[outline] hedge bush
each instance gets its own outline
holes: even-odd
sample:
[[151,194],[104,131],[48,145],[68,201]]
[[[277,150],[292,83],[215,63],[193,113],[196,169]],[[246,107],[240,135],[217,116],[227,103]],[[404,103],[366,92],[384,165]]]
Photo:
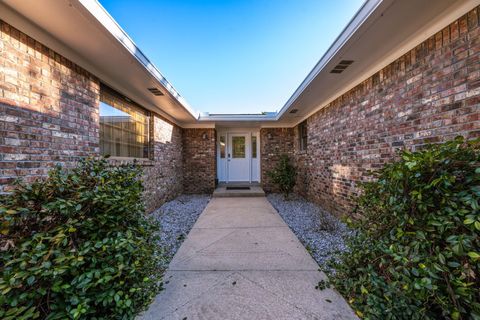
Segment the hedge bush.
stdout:
[[343,255],[340,263],[332,262],[331,266],[337,270],[330,275],[330,281],[347,299],[360,317],[367,319],[480,319],[480,140],[465,142],[461,137],[444,144],[430,146],[418,152],[402,151],[399,161],[387,165],[375,174],[376,180],[363,185],[363,192],[358,201],[358,213],[362,217],[353,223],[359,233],[349,241],[350,252]]
[[150,302],[152,298],[161,288],[161,273],[156,269],[160,257],[156,254],[155,237],[156,225],[145,217],[141,199],[142,185],[139,179],[140,169],[134,166],[109,167],[105,160],[85,159],[73,170],[65,171],[58,167],[51,171],[48,178],[30,185],[20,184],[15,192],[0,200],[0,222],[2,235],[0,239],[0,319],[131,319]]
[[285,154],[280,156],[279,162],[276,165],[271,171],[267,172],[267,176],[271,179],[272,183],[275,184],[284,195],[286,199],[293,190],[296,183],[296,169],[291,163],[289,156]]

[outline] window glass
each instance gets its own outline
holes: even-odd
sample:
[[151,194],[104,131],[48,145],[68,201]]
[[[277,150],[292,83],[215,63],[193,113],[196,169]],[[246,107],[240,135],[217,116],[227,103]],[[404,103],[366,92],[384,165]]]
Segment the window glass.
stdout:
[[256,136],[253,136],[251,137],[252,141],[252,158],[257,158],[257,138]]
[[232,158],[245,158],[245,137],[243,136],[235,136],[237,137],[232,137]]
[[220,158],[225,158],[225,146],[226,148],[225,140],[225,136],[220,136]]
[[299,141],[299,147],[302,151],[307,149],[307,135],[308,137],[307,130],[307,125],[306,120],[298,125]]
[[100,116],[100,151],[102,155],[107,155],[119,157],[148,158],[149,154],[149,124],[150,120],[149,113],[112,90],[102,85],[101,89]]

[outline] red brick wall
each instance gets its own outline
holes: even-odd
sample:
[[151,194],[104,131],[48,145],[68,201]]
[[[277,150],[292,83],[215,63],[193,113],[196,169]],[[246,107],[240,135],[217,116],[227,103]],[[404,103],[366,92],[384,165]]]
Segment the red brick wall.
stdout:
[[215,190],[216,176],[216,136],[215,129],[183,129],[183,155],[184,193],[211,193]]
[[[70,167],[81,157],[92,155],[99,156],[99,105],[100,81],[94,76],[50,49],[0,20],[0,193],[10,191],[13,180],[20,177],[29,183],[38,177],[43,177],[56,162]],[[153,115],[153,125],[151,130],[153,152],[151,160],[143,160],[139,162],[144,168],[145,201],[148,212],[181,193],[183,189],[182,140],[182,129],[157,115]],[[111,160],[112,165],[123,161]]]
[[56,162],[71,166],[76,159],[99,151],[99,113],[98,109],[99,97],[99,81],[92,75],[38,42],[0,20],[0,192],[9,191],[11,181],[18,177],[23,177],[27,182],[44,175]]
[[[294,138],[294,161],[296,169],[296,184],[294,190],[297,193],[307,197],[310,176],[309,171],[310,158],[308,152],[310,141],[307,141],[307,150],[300,150],[300,139],[298,127],[297,125],[293,130]],[[308,122],[307,124],[307,133],[308,131]]]
[[[444,141],[460,134],[472,138],[480,136],[480,39],[478,9],[469,13],[331,103],[308,119],[308,146],[306,152],[298,152],[297,128],[261,129],[261,157],[262,181],[266,190],[273,190],[265,173],[272,168],[282,153],[294,153],[299,174],[297,190],[335,213],[344,214],[350,212],[353,204],[351,199],[357,192],[357,182],[365,180],[367,170],[376,169],[392,159],[399,148],[415,149],[427,143]],[[79,157],[98,154],[99,125],[98,118],[99,80],[73,63],[3,22],[0,23],[0,192],[8,191],[13,178],[23,177],[28,181],[44,175],[55,162],[70,165]],[[159,140],[154,147],[154,160],[145,162],[145,180],[147,188],[147,206],[151,209],[184,190],[189,193],[212,192],[215,186],[216,168],[215,129],[181,129],[157,117],[154,135]]]
[[153,138],[153,153],[152,155],[153,165],[144,167],[144,185],[147,196],[145,196],[147,211],[151,211],[177,196],[183,192],[183,168],[182,163],[183,159],[182,134],[182,129],[168,121],[156,115],[153,118],[153,129],[151,133]]
[[273,185],[268,177],[267,172],[271,171],[277,164],[281,155],[286,154],[292,157],[292,161],[293,163],[294,145],[294,133],[292,128],[262,128],[260,131],[261,175],[261,182],[263,189],[267,192],[278,192],[278,188],[274,185]]
[[353,203],[351,197],[358,193],[357,183],[366,179],[367,170],[377,169],[393,159],[397,150],[403,148],[416,149],[427,143],[434,143],[451,139],[457,135],[473,138],[480,136],[480,35],[478,7],[439,32],[325,107],[307,119],[308,133],[308,145],[306,154],[299,154],[297,141],[296,161],[299,173],[298,190],[327,209],[338,214],[348,214],[352,209]]

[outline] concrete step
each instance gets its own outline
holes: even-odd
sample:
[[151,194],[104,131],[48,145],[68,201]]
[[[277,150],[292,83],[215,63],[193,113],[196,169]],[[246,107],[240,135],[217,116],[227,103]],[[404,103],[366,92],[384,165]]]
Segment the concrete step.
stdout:
[[[251,189],[245,190],[246,189],[240,190],[228,190],[226,185],[222,185],[217,187],[213,194],[213,197],[264,197],[265,193],[261,187],[257,185],[247,186]],[[228,187],[231,187],[230,184]]]

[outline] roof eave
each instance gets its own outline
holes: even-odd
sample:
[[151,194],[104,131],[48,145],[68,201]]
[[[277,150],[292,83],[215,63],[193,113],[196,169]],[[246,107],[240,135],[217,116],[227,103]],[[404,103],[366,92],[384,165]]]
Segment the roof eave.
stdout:
[[140,49],[99,2],[96,0],[78,0],[81,5],[112,35],[135,59],[139,63],[161,84],[175,101],[190,114],[193,119],[197,119],[198,115],[188,103],[165,77],[161,73],[157,67],[146,57]]
[[313,68],[287,101],[277,114],[277,120],[279,120],[282,116],[292,105],[308,86],[342,47],[355,33],[358,29],[370,16],[382,2],[384,0],[366,0],[361,7],[346,26]]

